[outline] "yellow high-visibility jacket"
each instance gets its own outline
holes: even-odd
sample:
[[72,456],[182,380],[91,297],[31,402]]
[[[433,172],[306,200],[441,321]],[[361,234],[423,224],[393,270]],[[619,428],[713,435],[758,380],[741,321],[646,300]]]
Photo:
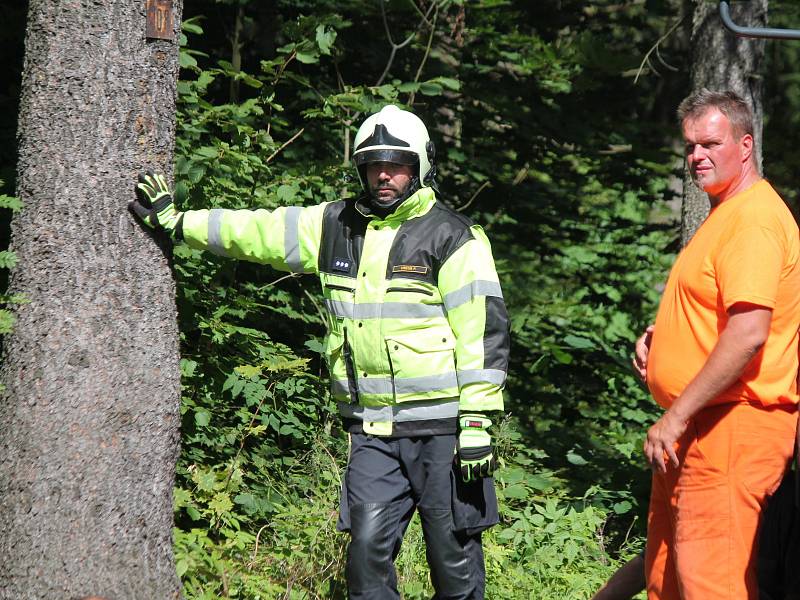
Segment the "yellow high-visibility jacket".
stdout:
[[328,329],[325,352],[332,381],[332,391],[347,431],[399,437],[456,433],[458,412],[502,410],[509,351],[508,319],[489,243],[482,229],[436,200],[433,189],[421,188],[384,219],[375,216],[363,199],[324,203],[310,207],[287,207],[274,210],[188,210],[183,216],[182,237],[192,247],[209,250],[219,255],[266,264],[283,271],[319,274],[324,294]]

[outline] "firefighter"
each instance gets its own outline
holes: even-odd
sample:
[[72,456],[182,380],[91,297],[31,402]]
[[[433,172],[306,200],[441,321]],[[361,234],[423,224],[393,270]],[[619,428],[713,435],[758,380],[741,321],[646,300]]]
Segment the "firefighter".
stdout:
[[228,257],[267,264],[279,270],[319,275],[327,309],[327,334],[324,347],[331,379],[331,392],[350,440],[349,458],[342,486],[338,530],[350,532],[346,572],[350,599],[399,599],[394,564],[403,536],[415,509],[419,511],[436,599],[475,599],[484,598],[484,567],[480,532],[499,521],[492,477],[496,464],[490,433],[491,414],[503,410],[502,390],[506,378],[509,350],[508,318],[488,240],[482,229],[438,200],[435,180],[434,147],[424,124],[415,114],[390,105],[367,118],[355,136],[353,158],[363,191],[359,197],[307,207],[284,207],[273,210],[176,210],[163,175],[142,174],[131,209],[146,225],[197,248]]

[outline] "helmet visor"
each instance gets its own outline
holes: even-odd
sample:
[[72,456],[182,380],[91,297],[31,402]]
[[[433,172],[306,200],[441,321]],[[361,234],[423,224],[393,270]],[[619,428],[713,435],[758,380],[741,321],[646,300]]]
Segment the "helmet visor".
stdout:
[[407,165],[414,165],[418,163],[418,158],[416,153],[395,149],[370,149],[358,152],[352,157],[357,166],[366,165],[370,163],[383,162]]

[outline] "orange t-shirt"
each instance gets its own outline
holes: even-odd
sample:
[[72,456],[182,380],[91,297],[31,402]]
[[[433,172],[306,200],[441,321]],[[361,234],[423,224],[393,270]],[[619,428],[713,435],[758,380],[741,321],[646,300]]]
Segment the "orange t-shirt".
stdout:
[[736,402],[752,402],[768,405],[797,403],[798,331],[800,324],[800,239],[797,225],[789,210],[768,182],[762,180],[715,207],[680,254],[672,268],[659,308],[647,363],[647,384],[659,405],[667,409],[704,365],[728,319],[727,310],[736,303],[744,302],[773,309],[768,341],[736,382],[708,405]]

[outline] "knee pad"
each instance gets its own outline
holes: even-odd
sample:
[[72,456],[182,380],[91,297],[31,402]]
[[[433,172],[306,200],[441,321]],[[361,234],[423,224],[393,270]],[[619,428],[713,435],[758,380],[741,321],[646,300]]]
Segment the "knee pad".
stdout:
[[387,585],[393,586],[394,572],[392,563],[396,534],[393,530],[393,521],[391,513],[391,504],[385,503],[357,504],[350,507],[350,543],[348,549],[346,572],[348,587],[353,593]]

